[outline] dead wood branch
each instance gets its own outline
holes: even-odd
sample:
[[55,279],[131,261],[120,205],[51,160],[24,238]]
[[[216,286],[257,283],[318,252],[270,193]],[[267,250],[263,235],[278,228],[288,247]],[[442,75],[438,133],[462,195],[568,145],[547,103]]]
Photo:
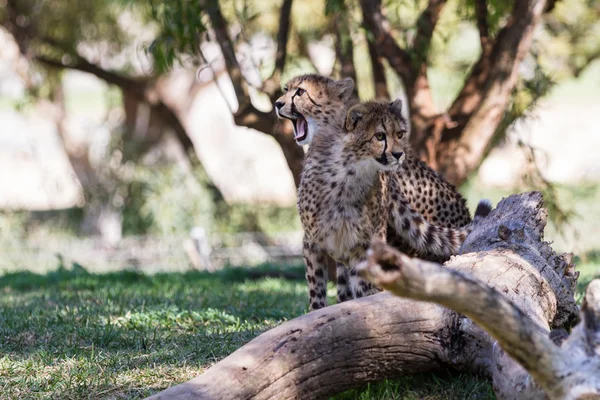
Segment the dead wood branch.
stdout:
[[405,374],[431,371],[441,367],[445,356],[444,344],[451,341],[450,330],[446,327],[452,325],[456,319],[454,314],[437,305],[408,301],[385,293],[328,307],[294,319],[264,333],[211,368],[197,378],[154,395],[149,399],[279,399],[322,398],[359,384]]
[[[261,335],[193,380],[155,395],[153,399],[313,398],[322,398],[368,382],[417,372],[430,371],[449,365],[491,378],[498,398],[581,398],[585,395],[597,396],[600,390],[600,281],[590,284],[582,309],[581,322],[559,348],[555,343],[555,330],[570,327],[577,318],[578,311],[573,298],[577,276],[569,255],[557,255],[542,238],[547,216],[540,193],[533,192],[504,199],[493,213],[476,227],[463,246],[463,254],[452,258],[444,268],[437,264],[409,258],[383,244],[375,245],[366,264],[367,274],[376,282],[396,293],[419,300],[397,299],[389,292],[324,308],[285,323]],[[451,307],[453,311],[428,301]]]

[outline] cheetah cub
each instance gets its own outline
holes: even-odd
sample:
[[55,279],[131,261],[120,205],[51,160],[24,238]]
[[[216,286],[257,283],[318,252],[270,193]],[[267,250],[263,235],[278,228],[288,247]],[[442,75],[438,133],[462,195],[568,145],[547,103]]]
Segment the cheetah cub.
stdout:
[[[289,119],[293,121],[296,140],[299,145],[310,145],[320,125],[333,124],[342,127],[347,109],[358,103],[358,99],[351,93],[355,83],[350,79],[336,81],[320,75],[311,74],[294,77],[287,83],[284,94],[274,105],[279,117]],[[471,216],[465,200],[456,188],[407,149],[405,159],[400,169],[390,176],[389,195],[393,201],[405,202],[430,223],[450,228],[460,228],[471,223]],[[446,261],[429,253],[418,252],[397,238],[388,238],[389,243],[410,255],[434,261]],[[489,203],[479,202],[477,215],[489,213],[491,209]],[[341,94],[334,90],[330,93],[329,89],[337,86],[347,88]]]
[[[321,124],[313,132],[311,145],[306,155],[305,164],[298,193],[298,208],[305,233],[303,247],[310,300],[310,311],[326,306],[326,283],[324,267],[320,256],[324,251],[337,261],[348,266],[350,270],[350,287],[353,297],[360,297],[371,288],[359,284],[355,271],[356,265],[364,259],[366,251],[373,235],[385,240],[388,230],[417,251],[441,257],[447,257],[457,253],[468,232],[468,228],[454,229],[430,224],[405,201],[399,198],[394,203],[388,194],[390,175],[396,173],[405,161],[408,148],[406,122],[401,115],[401,103],[398,99],[393,103],[369,102],[350,107],[342,127],[335,123]],[[340,93],[330,92],[331,97],[343,100],[346,88],[338,86]],[[339,121],[339,110],[334,110],[334,120]],[[297,91],[295,96],[303,97],[306,93]],[[292,98],[291,110],[298,110]],[[296,122],[296,129],[302,133],[302,126]]]

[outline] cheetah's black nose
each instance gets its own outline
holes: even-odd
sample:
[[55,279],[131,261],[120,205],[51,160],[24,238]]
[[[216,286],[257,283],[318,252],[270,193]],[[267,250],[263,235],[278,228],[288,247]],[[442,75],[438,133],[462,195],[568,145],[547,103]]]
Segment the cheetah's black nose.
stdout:
[[401,156],[402,158],[403,153],[404,152],[392,152],[392,155],[398,160]]
[[284,105],[284,103],[280,101],[276,101],[274,104],[274,105],[277,110],[281,109]]

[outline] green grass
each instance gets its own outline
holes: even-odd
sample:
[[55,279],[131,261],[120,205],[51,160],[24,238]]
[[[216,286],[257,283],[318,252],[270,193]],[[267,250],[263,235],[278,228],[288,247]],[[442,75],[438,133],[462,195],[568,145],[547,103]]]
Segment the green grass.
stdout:
[[449,371],[433,374],[408,376],[398,380],[389,380],[368,385],[364,388],[348,391],[335,397],[335,400],[371,400],[375,399],[384,400],[392,399],[405,400],[473,400],[496,399],[490,384],[473,376]]
[[0,278],[0,398],[139,398],[191,378],[262,332],[304,312],[306,307],[305,283],[301,280],[294,281],[272,278],[248,280],[242,270],[230,269],[217,274],[195,272],[147,275],[127,271],[109,274],[90,274],[81,267],[70,270],[62,269],[42,276],[28,272],[11,273]]
[[[141,398],[178,383],[191,379],[262,332],[306,312],[306,290],[300,266],[286,270],[287,275],[298,275],[298,280],[277,278],[278,267],[267,266],[256,269],[229,268],[214,274],[196,272],[155,274],[151,276],[128,271],[106,274],[90,274],[80,266],[67,270],[63,268],[42,275],[29,272],[10,273],[0,277],[0,398],[14,399],[37,398],[113,399],[118,398]],[[448,372],[432,375],[421,375],[377,383],[341,394],[335,399],[494,399],[490,384],[474,377]],[[594,275],[600,277],[600,253],[591,253],[582,268],[580,292]],[[255,279],[257,270],[272,277]]]

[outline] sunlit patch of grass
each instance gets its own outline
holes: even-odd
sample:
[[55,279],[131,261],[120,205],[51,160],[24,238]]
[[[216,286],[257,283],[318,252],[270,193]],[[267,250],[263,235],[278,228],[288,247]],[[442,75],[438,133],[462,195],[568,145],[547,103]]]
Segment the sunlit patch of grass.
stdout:
[[[243,279],[243,269],[232,269],[214,274],[196,272],[149,275],[128,271],[96,275],[79,268],[74,270],[62,269],[43,275],[26,272],[7,274],[0,279],[0,398],[142,398],[170,386],[190,379],[266,330],[305,312],[307,303],[304,280],[264,279]],[[274,271],[275,267],[264,267],[264,270]]]
[[[12,273],[0,277],[0,398],[133,398],[142,398],[196,376],[264,331],[306,312],[307,294],[301,266],[280,270],[277,266],[267,265],[255,269],[231,268],[215,273],[190,272],[149,275],[127,271],[104,274],[90,274],[82,266],[69,270],[62,268],[43,275],[26,272]],[[334,399],[494,399],[490,383],[471,375],[443,372],[437,374],[419,375],[376,383],[338,395]],[[581,273],[578,298],[592,277],[600,277],[600,256],[592,251],[583,259],[575,259]],[[334,302],[336,288],[330,284],[328,294],[330,302]],[[282,280],[278,275],[297,278]]]

